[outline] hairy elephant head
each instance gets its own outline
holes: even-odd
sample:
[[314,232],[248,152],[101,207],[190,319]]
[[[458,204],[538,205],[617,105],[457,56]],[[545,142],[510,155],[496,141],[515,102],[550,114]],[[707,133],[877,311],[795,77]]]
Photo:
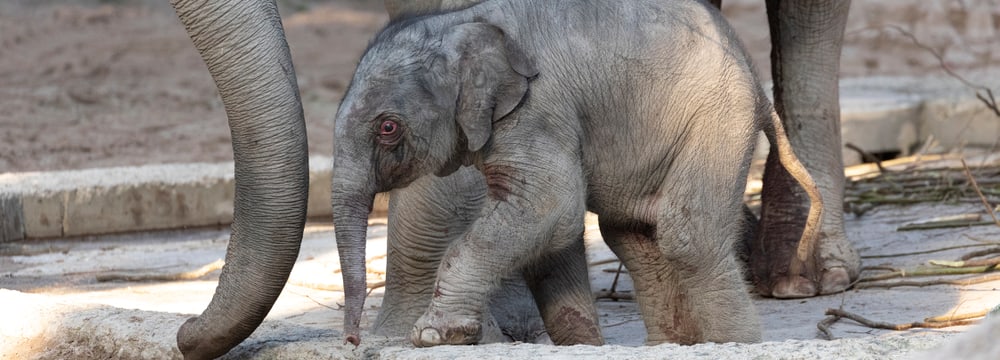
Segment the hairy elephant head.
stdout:
[[456,24],[428,23],[424,21],[404,21],[391,24],[378,35],[360,62],[336,117],[335,124],[334,174],[332,188],[333,215],[346,295],[345,334],[349,342],[358,344],[360,319],[366,292],[365,246],[367,217],[376,193],[406,186],[417,178],[430,174],[445,175],[472,161],[473,154],[488,146],[494,121],[512,113],[527,95],[529,79],[537,73],[526,55],[496,26],[479,22]]

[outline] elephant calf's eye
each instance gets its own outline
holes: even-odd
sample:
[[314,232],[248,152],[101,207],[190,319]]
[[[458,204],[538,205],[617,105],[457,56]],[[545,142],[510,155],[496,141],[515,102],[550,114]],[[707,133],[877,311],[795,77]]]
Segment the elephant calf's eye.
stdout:
[[397,130],[398,126],[395,121],[390,120],[382,121],[380,136],[386,136],[393,135]]
[[381,144],[386,145],[395,145],[400,139],[400,132],[399,125],[396,121],[392,120],[383,120],[379,127],[379,134],[378,139]]

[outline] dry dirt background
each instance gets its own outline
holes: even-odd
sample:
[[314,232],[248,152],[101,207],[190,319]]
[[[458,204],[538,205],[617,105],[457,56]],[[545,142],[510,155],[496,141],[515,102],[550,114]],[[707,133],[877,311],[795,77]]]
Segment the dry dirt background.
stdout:
[[[232,159],[229,134],[220,100],[208,73],[166,1],[144,0],[20,0],[0,2],[0,173],[181,162],[218,162]],[[1000,0],[958,0],[936,1],[912,0],[854,0],[842,60],[842,76],[895,75],[943,75],[939,61],[930,51],[938,51],[949,66],[959,73],[966,69],[1000,65]],[[311,155],[329,155],[332,151],[332,118],[358,57],[372,35],[387,21],[379,0],[288,0],[280,2],[305,107]],[[762,0],[726,0],[722,8],[750,48],[759,68],[769,70],[767,29]],[[923,47],[914,43],[908,34],[919,40]]]

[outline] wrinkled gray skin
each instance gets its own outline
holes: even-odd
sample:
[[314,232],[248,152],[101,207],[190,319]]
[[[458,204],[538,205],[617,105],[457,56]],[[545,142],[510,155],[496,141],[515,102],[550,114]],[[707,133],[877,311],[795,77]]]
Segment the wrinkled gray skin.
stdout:
[[[589,299],[585,275],[581,237],[585,209],[598,213],[604,238],[628,268],[635,282],[650,342],[759,341],[757,317],[743,285],[733,249],[743,230],[742,192],[756,133],[763,130],[774,145],[777,160],[809,193],[814,205],[820,205],[818,190],[791,152],[780,121],[760,87],[745,52],[716,9],[703,3],[664,1],[565,1],[493,0],[458,12],[393,22],[378,35],[362,59],[336,117],[333,190],[334,218],[343,269],[346,297],[345,334],[357,344],[364,296],[364,249],[366,217],[375,193],[419,184],[423,175],[450,175],[463,166],[473,166],[486,180],[486,195],[478,214],[455,242],[443,250],[430,304],[411,330],[410,338],[417,346],[476,343],[483,338],[484,305],[503,279],[524,270],[534,296],[552,340],[561,343],[554,330],[596,326],[593,313],[562,305],[571,291]],[[810,241],[802,241],[788,273],[812,273]],[[804,239],[811,239],[820,224],[820,206],[810,208]],[[457,230],[444,226],[442,235]]]
[[[471,167],[463,167],[451,175],[441,178],[430,176],[423,177],[403,189],[394,190],[390,195],[388,246],[385,293],[379,313],[371,331],[376,334],[395,337],[406,336],[419,316],[424,312],[431,300],[436,271],[441,258],[448,246],[462,235],[476,218],[485,199],[486,185],[482,175]],[[503,289],[491,296],[489,310],[484,309],[485,325],[482,343],[508,341],[549,343],[550,341],[535,303],[522,274],[518,273],[504,281]],[[563,305],[586,311],[594,306],[587,290],[574,299],[567,298]],[[600,343],[600,338],[572,338],[565,336],[557,338],[559,344]]]
[[297,256],[305,222],[308,185],[308,168],[306,131],[294,71],[278,13],[274,1],[203,1],[171,0],[172,4],[215,80],[227,112],[232,133],[235,162],[234,222],[225,262],[214,297],[204,313],[183,324],[177,335],[178,347],[187,359],[208,359],[220,356],[249,336],[263,320],[281,291]]
[[[789,138],[806,167],[816,180],[827,204],[833,204],[825,212],[818,246],[809,261],[810,272],[793,274],[789,271],[809,205],[808,198],[794,183],[794,179],[782,168],[776,158],[769,158],[764,183],[762,221],[747,233],[751,241],[740,249],[749,249],[750,273],[759,294],[781,298],[799,298],[843,291],[859,274],[860,258],[846,238],[843,227],[842,203],[844,182],[840,135],[838,74],[843,32],[850,4],[850,0],[798,1],[768,0],[767,7],[771,25],[772,51],[772,72],[777,110],[789,130]],[[387,10],[393,17],[466,7],[478,0],[384,0]],[[722,1],[709,1],[718,8]]]
[[[171,1],[218,84],[232,126],[237,169],[234,232],[220,284],[210,305],[202,315],[185,324],[178,333],[178,346],[188,359],[211,358],[222,354],[246,338],[260,322],[278,294],[296,257],[304,218],[307,175],[304,128],[291,62],[273,0],[203,2],[176,0]],[[773,64],[777,109],[788,125],[790,139],[831,204],[840,204],[844,179],[840,157],[839,111],[836,84],[840,47],[849,1],[820,1],[800,2],[768,0],[776,60]],[[806,197],[788,188],[789,175],[771,160],[765,178],[765,203],[798,209],[784,213],[766,212],[763,222],[773,230],[755,246],[754,258],[765,267],[753,266],[765,294],[771,293],[772,283],[786,277],[788,263],[805,216]],[[815,279],[810,291],[835,292],[847,286],[843,279],[856,277],[860,262],[844,236],[839,206],[825,213],[817,258],[822,264],[822,281]],[[455,0],[429,0],[431,7],[450,6]],[[399,303],[406,304],[407,293],[398,297]],[[389,329],[392,321],[382,321],[383,328]],[[401,313],[413,313],[413,309],[404,307]],[[386,0],[398,4],[404,1]]]

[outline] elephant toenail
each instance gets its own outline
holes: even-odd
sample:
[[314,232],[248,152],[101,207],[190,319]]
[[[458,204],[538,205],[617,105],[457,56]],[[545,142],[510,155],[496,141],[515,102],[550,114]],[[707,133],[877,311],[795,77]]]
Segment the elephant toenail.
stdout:
[[420,340],[422,344],[427,345],[436,345],[441,343],[441,337],[439,333],[436,329],[430,328],[426,328],[421,331],[420,336]]

